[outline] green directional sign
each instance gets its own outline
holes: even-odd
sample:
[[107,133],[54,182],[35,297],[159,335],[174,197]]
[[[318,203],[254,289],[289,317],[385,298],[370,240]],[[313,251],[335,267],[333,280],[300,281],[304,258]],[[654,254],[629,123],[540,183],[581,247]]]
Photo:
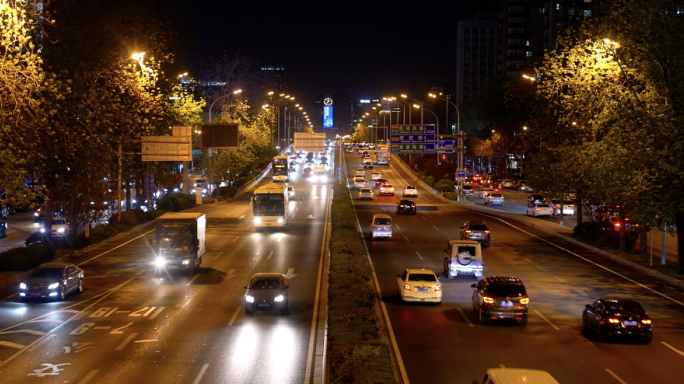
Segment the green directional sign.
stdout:
[[434,144],[391,144],[390,148],[392,153],[399,154],[424,153],[435,153]]

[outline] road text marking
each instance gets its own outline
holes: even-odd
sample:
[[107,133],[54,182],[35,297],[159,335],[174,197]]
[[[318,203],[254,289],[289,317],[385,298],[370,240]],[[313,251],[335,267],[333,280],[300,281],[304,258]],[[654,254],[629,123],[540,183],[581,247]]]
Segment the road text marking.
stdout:
[[149,319],[153,319],[157,317],[164,309],[164,307],[159,307],[149,318]]

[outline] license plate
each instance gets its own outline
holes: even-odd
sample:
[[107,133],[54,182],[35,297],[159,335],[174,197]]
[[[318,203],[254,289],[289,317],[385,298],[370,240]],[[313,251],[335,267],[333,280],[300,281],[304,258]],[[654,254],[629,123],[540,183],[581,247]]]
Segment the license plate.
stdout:
[[270,303],[259,303],[258,306],[261,307],[269,307],[270,305]]
[[475,237],[479,237],[482,235],[479,233],[473,233],[472,236]]
[[513,303],[509,301],[507,302],[503,302],[501,303],[502,307],[513,307]]
[[423,293],[427,293],[428,291],[428,287],[417,287],[418,292]]
[[636,326],[638,325],[637,321],[625,321],[623,322],[624,326]]

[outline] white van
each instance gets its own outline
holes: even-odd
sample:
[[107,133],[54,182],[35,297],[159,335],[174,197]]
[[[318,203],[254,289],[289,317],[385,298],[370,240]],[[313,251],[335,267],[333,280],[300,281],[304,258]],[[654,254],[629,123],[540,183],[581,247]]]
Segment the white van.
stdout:
[[375,214],[370,222],[371,224],[371,233],[370,231],[371,240],[374,240],[379,237],[383,237],[391,241],[392,235],[392,220],[390,216],[386,214]]
[[[517,384],[521,383],[530,384],[560,384],[549,373],[541,370],[523,369],[497,368],[487,369],[482,384]],[[476,380],[472,383],[478,383]]]

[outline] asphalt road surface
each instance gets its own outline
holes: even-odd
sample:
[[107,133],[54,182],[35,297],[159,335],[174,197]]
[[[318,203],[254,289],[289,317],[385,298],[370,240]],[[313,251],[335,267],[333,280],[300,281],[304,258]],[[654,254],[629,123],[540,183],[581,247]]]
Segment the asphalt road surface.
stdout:
[[[65,302],[19,302],[15,287],[5,287],[0,296],[0,379],[2,383],[263,383],[267,382],[300,383],[310,380],[312,371],[314,310],[317,300],[317,284],[320,271],[329,198],[329,186],[311,184],[297,172],[291,182],[295,189],[295,197],[290,202],[290,224],[286,230],[254,231],[249,194],[228,202],[192,209],[207,214],[207,250],[199,273],[193,276],[177,271],[159,274],[151,264],[154,257],[147,241],[153,236],[153,226],[138,234],[132,234],[73,259],[85,272],[85,293],[68,297]],[[255,311],[252,316],[244,313],[244,288],[253,273],[276,272],[286,274],[289,286],[289,315]]]
[[[420,197],[414,199],[419,207],[416,215],[397,215],[395,205],[401,198],[401,188],[413,181],[399,166],[375,166],[398,190],[395,196],[376,197],[374,201],[355,201],[358,217],[376,274],[386,309],[401,358],[400,368],[411,383],[469,383],[475,379],[481,380],[486,369],[502,367],[548,370],[560,383],[681,383],[684,370],[684,293],[651,277],[618,264],[571,243],[511,220],[502,220],[490,215],[447,203],[419,188]],[[530,298],[529,322],[525,327],[513,321],[481,326],[471,311],[472,284],[477,281],[471,276],[461,276],[449,281],[443,274],[443,252],[449,239],[459,239],[459,226],[466,220],[485,220],[491,231],[492,246],[483,249],[485,275],[516,276],[524,282]],[[642,304],[654,321],[654,340],[648,345],[623,342],[603,343],[581,333],[581,316],[585,305],[607,296],[634,298]],[[398,300],[396,275],[407,268],[427,268],[442,275],[443,301],[441,305],[404,304]],[[370,241],[369,221],[374,213],[389,213],[394,219],[393,240]],[[347,178],[351,178],[361,159],[356,153],[345,154]],[[358,191],[353,189],[352,196],[357,197]]]

